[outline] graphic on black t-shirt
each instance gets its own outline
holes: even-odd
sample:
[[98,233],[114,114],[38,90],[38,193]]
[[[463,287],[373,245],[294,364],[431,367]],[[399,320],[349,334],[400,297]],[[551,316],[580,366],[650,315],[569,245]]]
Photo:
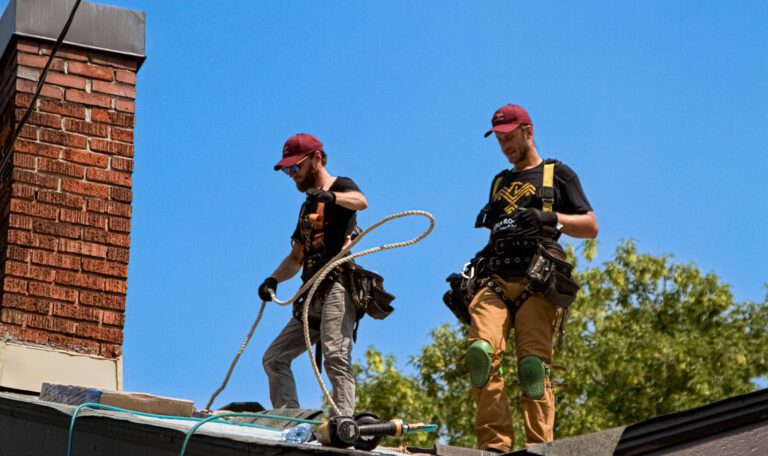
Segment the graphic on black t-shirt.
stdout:
[[502,201],[508,204],[503,209],[505,213],[509,214],[517,210],[519,200],[524,197],[528,196],[532,196],[536,194],[536,187],[529,183],[517,182],[513,182],[506,187],[499,190],[493,198],[494,203]]

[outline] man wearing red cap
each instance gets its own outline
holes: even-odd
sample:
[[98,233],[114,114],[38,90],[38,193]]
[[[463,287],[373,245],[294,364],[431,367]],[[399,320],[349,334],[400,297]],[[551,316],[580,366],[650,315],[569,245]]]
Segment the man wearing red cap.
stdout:
[[474,399],[477,405],[476,428],[479,449],[508,453],[514,445],[512,421],[507,397],[499,370],[501,357],[506,348],[507,339],[513,329],[519,380],[523,391],[520,400],[525,425],[526,445],[554,440],[554,401],[549,376],[558,317],[565,318],[564,314],[578,291],[578,285],[570,281],[571,268],[557,240],[561,232],[576,238],[595,238],[598,232],[597,221],[576,174],[563,163],[541,159],[534,141],[533,124],[527,112],[518,105],[507,105],[494,112],[491,129],[485,136],[495,133],[502,152],[512,166],[494,178],[488,203],[478,216],[476,226],[491,229],[490,241],[473,262],[474,271],[478,276],[478,290],[468,306],[471,319],[469,346],[464,361],[471,380]]
[[[299,191],[308,195],[301,208],[297,226],[291,237],[291,251],[259,288],[259,297],[269,302],[279,283],[289,279],[302,270],[301,281],[306,282],[347,244],[356,226],[356,211],[367,209],[367,201],[355,183],[349,178],[331,176],[326,169],[327,158],[321,142],[311,135],[302,133],[288,138],[283,149],[283,157],[273,169],[284,171],[294,182]],[[318,290],[310,304],[310,337],[313,343],[319,343],[324,359],[324,366],[333,388],[332,396],[342,415],[350,416],[354,413],[355,385],[351,357],[356,311],[338,274],[331,273]],[[301,318],[303,307],[303,299],[294,304],[294,315],[264,354],[263,363],[269,382],[271,402],[274,408],[299,408],[295,382],[291,369],[291,361],[306,350]]]

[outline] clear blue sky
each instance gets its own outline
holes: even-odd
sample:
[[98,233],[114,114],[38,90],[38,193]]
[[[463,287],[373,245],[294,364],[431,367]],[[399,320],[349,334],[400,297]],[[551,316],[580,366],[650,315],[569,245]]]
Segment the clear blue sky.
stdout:
[[[397,296],[395,314],[385,321],[363,320],[354,356],[359,358],[369,344],[397,356],[401,366],[429,340],[429,330],[454,319],[441,303],[445,275],[458,269],[484,243],[487,233],[473,228],[474,217],[486,198],[491,177],[507,165],[495,140],[482,138],[496,108],[511,101],[525,106],[531,114],[541,155],[564,161],[578,173],[600,223],[600,262],[610,257],[620,240],[634,238],[643,252],[666,254],[720,275],[739,300],[764,301],[768,247],[765,241],[768,117],[768,3],[707,1],[583,2],[526,1],[234,2],[107,0],[108,4],[147,12],[147,60],[138,76],[134,205],[124,364],[126,389],[194,399],[201,408],[220,381],[259,309],[256,288],[286,254],[302,196],[285,176],[272,170],[285,139],[296,132],[312,132],[326,144],[331,174],[355,178],[371,204],[358,218],[363,228],[388,214],[409,209],[426,209],[437,217],[437,230],[418,246],[365,258],[360,263],[385,275],[387,288]],[[272,304],[218,405],[233,400],[255,400],[269,406],[267,385],[260,361],[265,348],[289,318],[289,310]],[[321,394],[304,355],[295,362],[302,406],[319,406]],[[425,225],[417,220],[394,223],[363,244],[367,247],[412,237]],[[290,296],[299,284],[295,281],[278,287],[282,298]]]

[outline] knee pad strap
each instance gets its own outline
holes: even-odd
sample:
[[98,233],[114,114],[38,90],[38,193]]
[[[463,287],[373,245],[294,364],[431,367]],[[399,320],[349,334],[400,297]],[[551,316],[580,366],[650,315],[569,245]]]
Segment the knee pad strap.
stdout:
[[519,361],[518,366],[518,375],[522,388],[523,393],[525,396],[535,400],[541,399],[544,395],[545,383],[545,379],[547,375],[547,370],[542,360],[536,356],[526,356]]
[[489,382],[493,354],[494,350],[490,343],[484,340],[480,339],[474,341],[470,346],[467,351],[464,358],[465,368],[469,371],[471,383],[474,388],[482,388]]

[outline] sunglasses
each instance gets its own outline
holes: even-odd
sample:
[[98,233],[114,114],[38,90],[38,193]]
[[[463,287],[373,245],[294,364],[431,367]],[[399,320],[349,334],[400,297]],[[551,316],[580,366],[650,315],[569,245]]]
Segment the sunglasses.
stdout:
[[291,166],[286,167],[282,167],[281,170],[287,175],[291,175],[292,173],[296,173],[298,172],[300,168],[300,164],[305,160],[313,154],[311,153],[307,155],[306,155],[300,160],[298,162]]

